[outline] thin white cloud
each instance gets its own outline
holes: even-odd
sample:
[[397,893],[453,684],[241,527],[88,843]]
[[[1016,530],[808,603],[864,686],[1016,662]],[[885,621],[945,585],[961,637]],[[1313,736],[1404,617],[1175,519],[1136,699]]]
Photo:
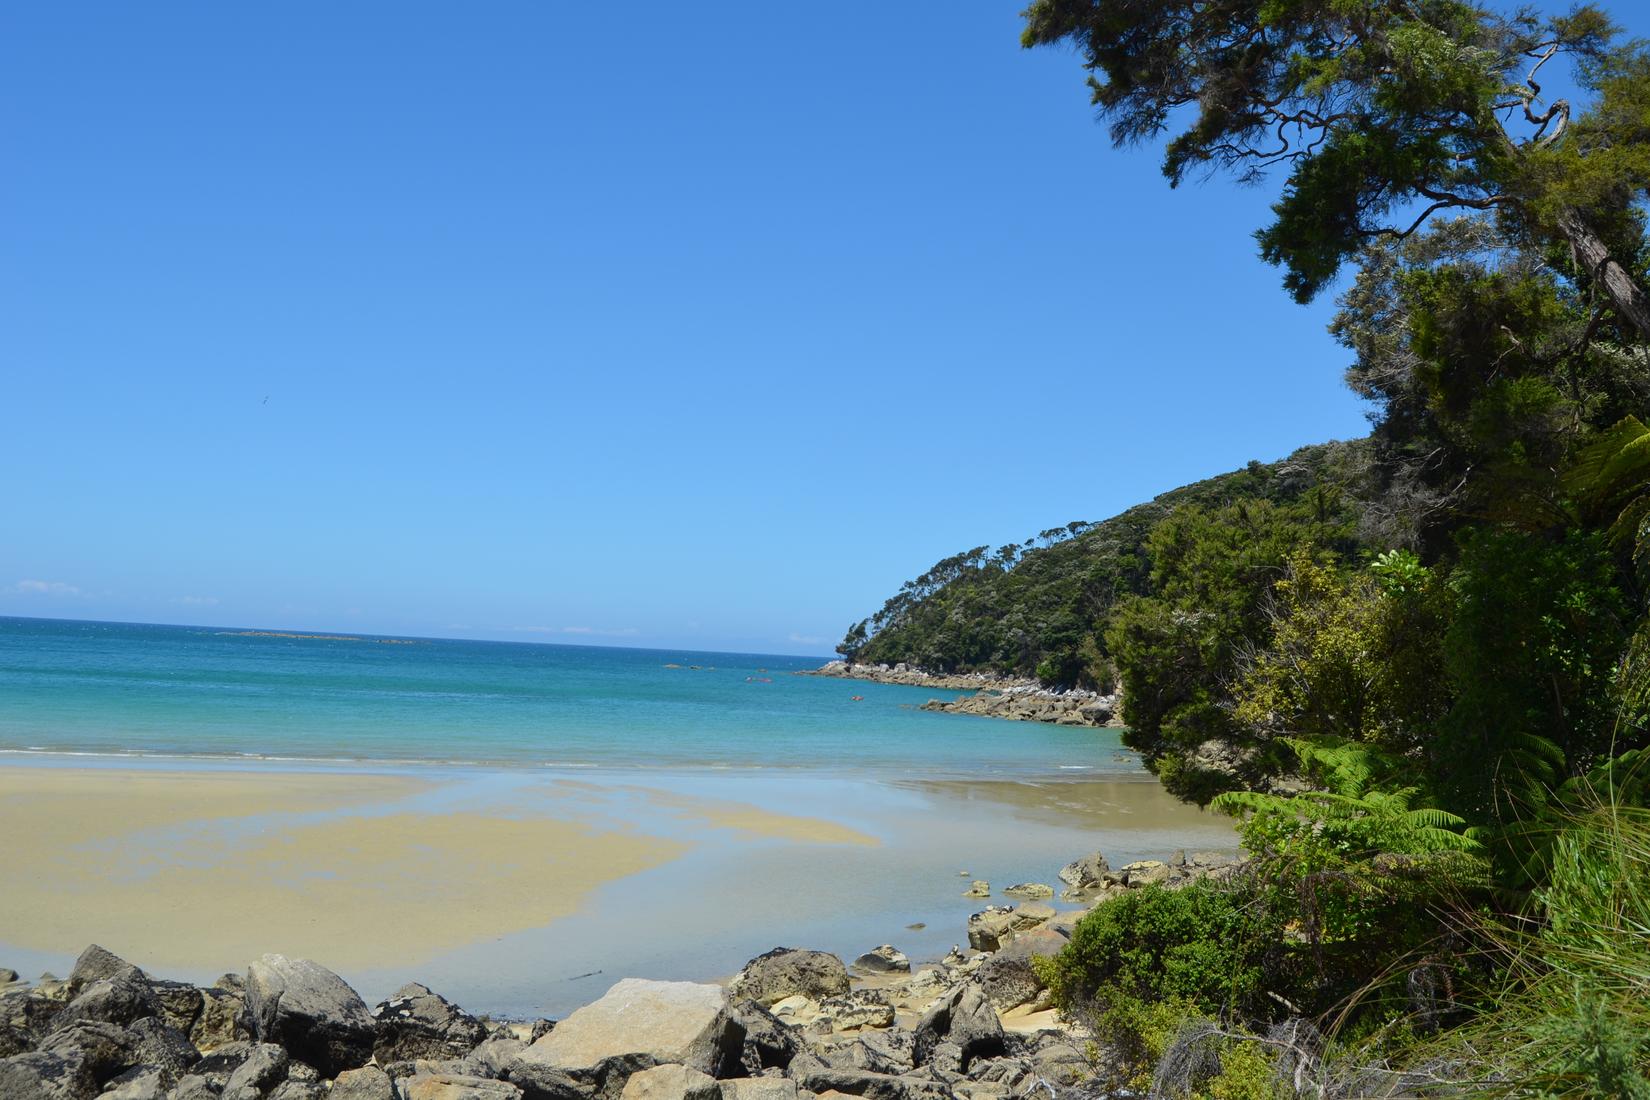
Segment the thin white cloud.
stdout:
[[822,645],[828,640],[820,637],[803,635],[797,632],[791,632],[788,636],[788,640],[793,643],[809,645]]
[[77,586],[58,581],[47,581],[35,579],[18,580],[11,590],[18,594],[77,597],[84,596],[84,591]]
[[220,600],[217,597],[186,595],[178,598],[177,602],[184,605],[195,606],[214,606],[219,604]]

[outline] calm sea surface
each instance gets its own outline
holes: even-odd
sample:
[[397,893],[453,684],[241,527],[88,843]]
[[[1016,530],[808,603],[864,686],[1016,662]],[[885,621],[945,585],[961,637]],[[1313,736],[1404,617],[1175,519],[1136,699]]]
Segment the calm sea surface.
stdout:
[[821,769],[889,777],[1025,777],[1139,773],[1138,759],[1121,748],[1116,732],[923,712],[920,703],[952,692],[794,675],[819,660],[786,656],[443,640],[280,636],[233,629],[0,618],[0,752],[618,769]]

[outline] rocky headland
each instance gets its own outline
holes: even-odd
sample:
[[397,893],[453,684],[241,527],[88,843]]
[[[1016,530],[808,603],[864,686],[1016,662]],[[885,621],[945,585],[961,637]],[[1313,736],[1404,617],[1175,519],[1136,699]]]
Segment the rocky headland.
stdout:
[[[756,957],[723,985],[626,979],[562,1020],[498,1021],[472,1016],[425,986],[411,983],[371,1009],[341,977],[311,961],[267,954],[207,987],[157,979],[95,944],[81,954],[66,980],[47,974],[32,983],[0,969],[0,1100],[602,1100],[808,1100],[849,1096],[875,1100],[985,1100],[1058,1095],[1092,1077],[1106,1056],[1078,1026],[1057,1016],[1031,960],[1059,952],[1087,907],[1154,882],[1174,888],[1204,877],[1237,875],[1244,865],[1227,853],[1179,853],[1114,869],[1096,852],[1062,868],[1059,909],[1052,884],[1020,883],[1001,891],[1018,904],[988,907],[968,918],[967,942],[940,960],[916,966],[892,944],[875,947],[848,963],[829,953],[780,947]],[[991,896],[989,883],[974,882],[969,896]]]
[[905,665],[870,665],[833,661],[815,670],[806,670],[802,674],[974,693],[954,700],[930,699],[922,709],[1015,720],[1036,721],[1072,726],[1121,727],[1120,696],[1076,689],[1052,689],[1034,680],[1002,676],[993,672],[935,673]]

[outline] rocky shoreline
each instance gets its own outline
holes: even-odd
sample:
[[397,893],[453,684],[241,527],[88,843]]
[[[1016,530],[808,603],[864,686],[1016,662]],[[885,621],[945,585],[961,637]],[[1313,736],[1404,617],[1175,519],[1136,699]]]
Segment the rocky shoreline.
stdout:
[[1058,725],[1120,728],[1120,697],[1077,689],[1050,689],[1033,680],[1003,676],[992,672],[958,673],[934,673],[904,665],[851,665],[844,661],[832,661],[815,670],[807,670],[797,674],[859,680],[975,693],[953,700],[930,699],[921,709],[1015,720],[1050,722]]
[[[755,958],[725,985],[626,979],[561,1021],[497,1021],[474,1017],[421,984],[409,984],[371,1010],[341,978],[312,961],[268,954],[208,987],[156,979],[95,944],[80,954],[69,977],[23,981],[0,969],[0,1100],[591,1100],[809,1100],[850,1096],[874,1100],[990,1100],[1059,1094],[1093,1076],[1104,1057],[1078,1026],[1057,1017],[1031,960],[1060,952],[1087,907],[1154,882],[1173,889],[1201,878],[1237,875],[1243,865],[1229,853],[1177,853],[1168,861],[1139,861],[1115,870],[1096,852],[1061,869],[1060,909],[1049,884],[1020,883],[1001,891],[1019,904],[988,907],[968,918],[968,947],[917,968],[891,944],[875,947],[848,964],[828,953],[779,947]],[[973,882],[966,896],[991,897],[989,883]]]

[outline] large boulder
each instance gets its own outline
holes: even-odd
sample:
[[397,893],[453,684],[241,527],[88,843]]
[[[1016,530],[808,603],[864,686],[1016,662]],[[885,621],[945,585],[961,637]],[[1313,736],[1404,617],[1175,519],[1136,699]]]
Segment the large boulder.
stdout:
[[798,1100],[798,1089],[795,1082],[783,1077],[752,1077],[731,1079],[720,1082],[721,1100]]
[[338,1075],[332,1084],[328,1100],[395,1100],[391,1078],[378,1066],[367,1066],[358,1069],[346,1071]]
[[1051,928],[1041,928],[1019,934],[1005,947],[982,964],[973,976],[995,1009],[1005,1011],[1037,999],[1045,987],[1032,965],[1032,958],[1056,956],[1069,942],[1065,935]]
[[93,943],[88,946],[76,960],[67,982],[71,994],[77,994],[86,986],[98,980],[113,978],[131,971],[140,977],[144,977],[139,969],[120,957]]
[[1017,921],[1012,908],[993,906],[971,915],[967,922],[967,933],[969,945],[972,950],[989,952],[998,950],[1011,939]]
[[830,953],[781,947],[750,960],[729,985],[729,995],[736,999],[749,998],[767,1006],[794,995],[801,995],[817,1001],[849,991],[849,980],[846,968],[840,959]]
[[204,994],[200,989],[188,983],[182,982],[151,980],[149,986],[159,1008],[159,1016],[170,1026],[186,1035],[190,1033],[199,1017],[204,1003]]
[[78,1063],[86,1075],[100,1086],[143,1061],[139,1053],[137,1038],[125,1028],[103,1021],[83,1020],[71,1023],[54,1031],[40,1042],[36,1052],[61,1057]]
[[739,1065],[744,1031],[727,1008],[725,993],[714,985],[626,979],[612,986],[601,999],[574,1012],[520,1055],[510,1065],[507,1076],[530,1096],[565,1097],[571,1089],[609,1098],[618,1097],[631,1074],[658,1065],[678,1063],[714,1077]]
[[135,1046],[135,1059],[140,1064],[160,1071],[168,1085],[174,1084],[199,1061],[200,1055],[184,1034],[157,1017],[147,1017],[136,1021],[125,1030]]
[[465,1075],[445,1074],[421,1075],[401,1079],[400,1094],[404,1100],[518,1100],[524,1095],[518,1086],[504,1081]]
[[249,1040],[252,1035],[251,1023],[243,993],[218,987],[199,989],[202,999],[201,1008],[189,1032],[190,1040],[202,1053],[209,1053],[227,1044]]
[[88,1021],[111,1023],[123,1026],[142,1018],[160,1015],[161,1007],[145,977],[134,967],[128,967],[108,977],[100,977],[77,986],[78,992],[53,1021],[53,1028],[61,1028],[75,1022]]
[[0,1060],[0,1100],[87,1100],[96,1094],[100,1086],[88,1069],[84,1058],[76,1052],[64,1055],[36,1051]]
[[529,1044],[510,1035],[496,1035],[477,1045],[463,1061],[473,1075],[498,1078],[502,1076],[510,1064]]
[[895,1019],[895,1009],[887,994],[879,990],[858,989],[819,1001],[820,1017],[828,1018],[835,1029],[841,1031],[870,1027],[875,1028],[891,1027]]
[[403,987],[373,1010],[376,1032],[373,1055],[380,1065],[399,1060],[464,1058],[486,1038],[486,1029],[478,1020],[421,984],[413,983]]
[[852,966],[863,973],[908,973],[911,969],[909,958],[902,952],[891,945],[882,945],[856,958]]
[[119,1075],[107,1083],[99,1096],[99,1100],[166,1100],[169,1091],[164,1074],[157,1067],[139,1066]]
[[976,984],[968,981],[934,1003],[915,1027],[916,1061],[920,1064],[928,1062],[938,1044],[949,1042],[960,1049],[961,1070],[965,1073],[974,1059],[999,1056],[1005,1051],[1005,1038],[1000,1019],[982,989]]
[[326,1078],[369,1061],[376,1033],[374,1021],[364,1002],[341,978],[313,961],[269,954],[253,962],[247,971],[246,1002],[256,1038],[282,1046],[294,1057],[314,1067]]
[[693,1068],[675,1064],[667,1064],[636,1072],[627,1079],[621,1094],[621,1100],[720,1100],[720,1090],[714,1078]]
[[740,1060],[744,1069],[752,1078],[771,1068],[785,1069],[803,1048],[803,1042],[797,1029],[781,1020],[763,1006],[752,1000],[745,1000],[734,1005],[730,1010],[736,1023],[744,1030]]
[[286,1050],[274,1043],[258,1043],[247,1053],[247,1057],[229,1077],[221,1095],[223,1100],[260,1100],[286,1080],[291,1060]]
[[1110,870],[1108,861],[1102,853],[1095,852],[1067,864],[1058,873],[1058,877],[1068,888],[1068,894],[1078,894],[1097,889],[1104,883],[1104,877]]
[[931,1079],[909,1075],[894,1075],[852,1070],[821,1069],[810,1072],[799,1083],[801,1087],[817,1094],[831,1092],[873,1100],[952,1100],[953,1094],[947,1086]]

